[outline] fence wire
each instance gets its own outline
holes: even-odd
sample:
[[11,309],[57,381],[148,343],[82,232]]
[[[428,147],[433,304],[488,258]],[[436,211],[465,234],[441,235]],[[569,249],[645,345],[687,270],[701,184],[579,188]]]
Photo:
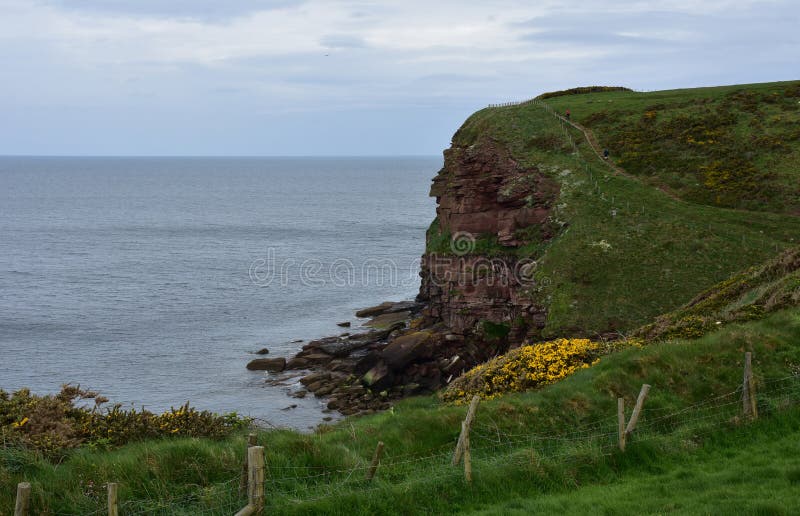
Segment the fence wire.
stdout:
[[[331,497],[391,490],[398,480],[406,486],[415,479],[421,482],[462,481],[462,470],[451,465],[455,440],[420,452],[401,454],[381,460],[377,481],[371,482],[364,479],[369,466],[369,458],[362,458],[360,463],[349,468],[333,468],[322,466],[285,465],[265,466],[265,489],[268,506],[311,503]],[[545,461],[557,461],[563,465],[585,460],[580,452],[591,452],[594,457],[607,457],[616,453],[619,437],[616,416],[587,421],[573,427],[568,431],[552,435],[533,432],[506,431],[491,419],[481,418],[479,410],[470,434],[471,465],[477,475],[482,468],[505,467],[529,467]],[[742,388],[715,395],[665,414],[667,409],[648,409],[646,402],[630,443],[654,441],[666,438],[671,432],[685,428],[695,436],[707,435],[721,427],[730,427],[742,423]],[[162,499],[155,498],[123,501],[119,506],[120,514],[135,516],[184,514],[201,515],[234,514],[248,503],[239,476],[222,483],[214,484],[182,496]],[[759,387],[756,397],[760,408],[766,412],[800,404],[800,375],[791,375],[778,378],[760,378],[757,383]],[[91,512],[82,512],[80,516],[107,514],[104,504]],[[53,516],[79,516],[60,512]]]

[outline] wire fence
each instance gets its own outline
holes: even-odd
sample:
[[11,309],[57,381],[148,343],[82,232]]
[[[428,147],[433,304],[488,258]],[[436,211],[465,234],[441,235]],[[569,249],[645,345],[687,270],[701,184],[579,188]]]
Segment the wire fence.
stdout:
[[[390,491],[397,483],[430,482],[463,482],[461,470],[451,464],[455,442],[450,441],[423,451],[395,455],[380,462],[379,476],[383,481],[371,482],[364,477],[371,465],[365,457],[351,467],[329,467],[313,465],[265,464],[263,488],[268,508],[310,503],[338,496],[367,494],[377,491]],[[616,416],[604,417],[574,425],[567,430],[553,434],[509,430],[487,415],[481,419],[479,411],[470,435],[471,465],[478,473],[481,469],[530,467],[533,460],[537,463],[550,462],[567,465],[574,461],[585,461],[585,454],[590,452],[597,461],[618,453],[619,435]],[[714,395],[679,409],[644,407],[631,444],[668,439],[673,432],[687,431],[695,438],[746,423],[748,418],[743,417],[744,392],[741,387],[729,392]],[[119,504],[119,515],[165,515],[180,514],[209,515],[234,514],[248,503],[240,476],[224,482],[200,488],[196,492],[176,497],[127,500]],[[800,405],[800,375],[759,379],[757,399],[760,414],[764,415]],[[101,502],[94,511],[79,513],[83,516],[107,514],[107,509]],[[58,512],[53,516],[78,516],[74,514]]]

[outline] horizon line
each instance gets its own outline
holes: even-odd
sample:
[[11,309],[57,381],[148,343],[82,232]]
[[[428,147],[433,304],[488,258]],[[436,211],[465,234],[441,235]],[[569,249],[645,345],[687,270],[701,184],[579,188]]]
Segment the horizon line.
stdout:
[[222,159],[241,158],[268,158],[287,159],[302,158],[306,159],[313,158],[327,159],[336,158],[425,158],[435,157],[440,158],[441,154],[363,154],[303,155],[270,155],[248,154],[232,154],[228,155],[218,154],[197,154],[195,155],[189,154],[79,154],[0,154],[0,159],[5,158],[205,158],[218,158]]

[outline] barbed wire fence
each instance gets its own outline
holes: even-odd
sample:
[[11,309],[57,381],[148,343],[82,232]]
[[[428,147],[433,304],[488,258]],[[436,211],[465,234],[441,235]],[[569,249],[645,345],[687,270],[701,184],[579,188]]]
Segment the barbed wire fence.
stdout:
[[[101,503],[91,512],[80,512],[81,516],[100,515],[162,515],[185,514],[202,515],[261,514],[264,510],[315,502],[339,496],[389,492],[399,484],[407,485],[416,481],[430,483],[472,482],[472,470],[478,473],[495,468],[530,468],[549,461],[564,466],[585,461],[587,452],[600,461],[624,451],[621,440],[630,439],[629,447],[642,443],[669,439],[673,432],[687,431],[696,439],[727,428],[743,425],[758,418],[755,405],[763,416],[800,405],[800,375],[794,374],[776,378],[759,378],[757,395],[752,372],[746,365],[742,384],[736,389],[709,397],[677,410],[666,408],[647,408],[641,394],[633,411],[642,410],[635,429],[623,431],[624,416],[616,414],[573,425],[566,431],[553,434],[508,430],[490,416],[480,417],[475,398],[471,410],[474,422],[468,415],[457,443],[447,442],[424,451],[400,454],[378,461],[361,458],[358,464],[344,468],[320,466],[264,463],[264,447],[252,445],[248,447],[249,474],[244,481],[241,476],[199,489],[195,492],[172,498],[127,500],[121,503]],[[27,515],[29,502],[18,498],[15,516]],[[50,512],[55,516],[79,516],[71,513]],[[376,470],[383,481],[373,480]],[[456,465],[463,460],[464,472]],[[750,358],[746,353],[745,364],[749,364]]]

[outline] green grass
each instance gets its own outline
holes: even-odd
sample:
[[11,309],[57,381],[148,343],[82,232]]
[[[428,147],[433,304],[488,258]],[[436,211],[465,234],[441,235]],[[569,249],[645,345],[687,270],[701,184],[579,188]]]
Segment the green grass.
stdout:
[[561,112],[570,109],[574,120],[594,129],[601,144],[610,149],[613,159],[626,170],[652,185],[667,188],[683,198],[698,203],[752,210],[800,214],[800,170],[797,166],[800,150],[800,81],[661,91],[645,93],[615,92],[567,96],[548,99],[548,103]]
[[[538,283],[523,294],[548,311],[546,328],[532,339],[627,332],[687,302],[700,292],[746,268],[761,263],[798,241],[800,218],[787,213],[798,196],[799,174],[793,154],[774,154],[782,161],[769,169],[777,172],[770,184],[782,190],[780,195],[769,196],[775,203],[741,205],[758,211],[731,209],[685,196],[690,202],[676,200],[653,186],[663,186],[658,173],[648,175],[631,169],[637,179],[616,175],[596,157],[577,131],[571,131],[580,151],[576,155],[566,143],[558,121],[537,104],[526,104],[521,106],[483,109],[469,118],[453,137],[454,145],[468,147],[488,138],[506,147],[520,164],[541,170],[560,181],[561,191],[549,223],[559,227],[553,239],[505,253],[520,256],[527,250],[538,262]],[[761,96],[788,89],[797,83],[776,84],[646,93],[612,92],[558,97],[546,100],[560,112],[569,106],[576,120],[583,121],[611,106],[631,120],[641,117],[647,107],[657,103],[668,105],[707,97],[730,103],[729,95],[745,87]],[[672,153],[652,152],[645,160],[661,167],[678,162]],[[593,126],[600,141],[615,137],[611,125],[598,124]],[[434,227],[428,242],[446,242],[446,229]],[[778,105],[758,101],[765,116]],[[659,140],[652,145],[669,147],[670,143]]]
[[659,514],[743,514],[786,515],[800,513],[800,500],[796,495],[800,478],[800,466],[796,458],[800,451],[797,428],[799,420],[795,413],[782,415],[769,421],[706,438],[702,448],[693,453],[669,457],[645,470],[628,470],[609,482],[577,488],[569,493],[529,493],[512,501],[506,501],[472,513],[481,515],[574,514],[603,514],[626,515]]
[[[542,390],[512,395],[480,404],[472,441],[475,483],[465,487],[461,471],[448,463],[466,408],[443,405],[434,397],[410,398],[389,412],[345,421],[311,434],[265,430],[257,437],[266,450],[268,511],[281,514],[420,514],[563,507],[568,512],[581,512],[600,499],[606,487],[621,495],[606,498],[600,506],[609,512],[631,512],[637,507],[622,495],[642,490],[649,499],[646,511],[664,511],[667,503],[686,503],[674,511],[702,511],[716,503],[726,508],[730,480],[748,468],[777,477],[735,501],[744,512],[797,510],[786,483],[798,482],[798,468],[791,460],[800,438],[800,380],[768,382],[794,373],[800,365],[800,310],[791,308],[761,320],[730,325],[695,341],[674,341],[604,357],[599,364]],[[102,508],[104,482],[119,481],[126,514],[228,514],[243,501],[236,488],[246,444],[242,436],[218,441],[202,439],[170,439],[129,445],[113,451],[81,449],[59,464],[51,464],[30,453],[12,449],[0,450],[0,514],[11,511],[15,483],[27,479],[34,485],[34,511],[83,514]],[[689,406],[734,391],[740,383],[743,351],[753,350],[761,420],[752,426],[737,420],[740,403],[735,392],[707,406]],[[641,423],[624,456],[615,450],[616,398],[622,396],[631,408],[642,382],[653,385]],[[673,499],[648,479],[666,478],[685,491],[694,483],[706,495]],[[378,440],[387,446],[375,484],[367,485],[362,476]],[[752,446],[752,457],[764,456],[763,464],[752,464],[744,450]],[[752,473],[743,487],[759,482]],[[719,468],[730,463],[729,475]]]

